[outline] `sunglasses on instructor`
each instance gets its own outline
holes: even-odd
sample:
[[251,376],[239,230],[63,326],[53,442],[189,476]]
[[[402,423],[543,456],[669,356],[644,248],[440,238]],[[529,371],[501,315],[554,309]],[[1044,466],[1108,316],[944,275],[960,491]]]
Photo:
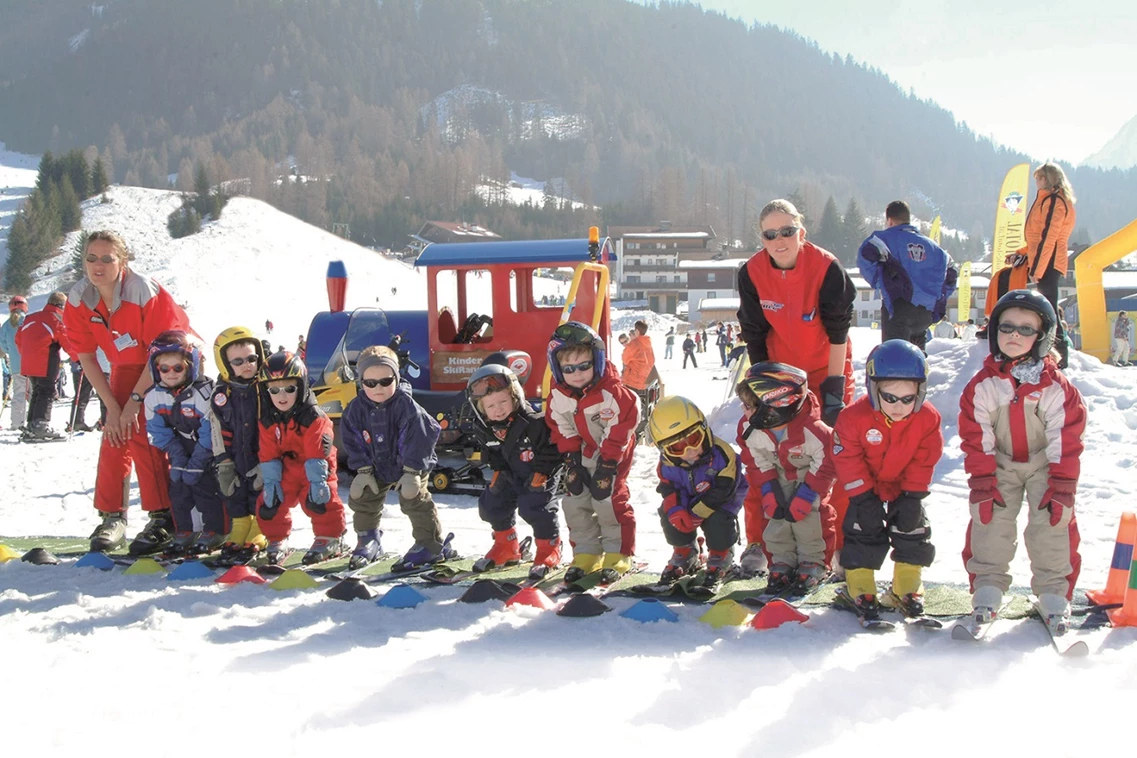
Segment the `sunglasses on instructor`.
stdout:
[[770,229],[761,231],[761,236],[767,241],[775,241],[778,237],[787,238],[795,236],[802,227],[794,225],[788,225],[777,229]]

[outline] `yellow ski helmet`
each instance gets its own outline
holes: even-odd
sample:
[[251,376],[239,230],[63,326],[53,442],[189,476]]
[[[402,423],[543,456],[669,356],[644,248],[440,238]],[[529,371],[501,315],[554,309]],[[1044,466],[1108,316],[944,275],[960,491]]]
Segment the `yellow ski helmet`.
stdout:
[[652,443],[658,447],[665,458],[674,463],[681,463],[688,449],[697,447],[703,454],[711,448],[711,433],[704,414],[693,402],[680,396],[669,396],[657,403],[649,421],[649,435]]
[[254,334],[252,330],[242,326],[233,326],[222,331],[214,341],[213,348],[216,363],[221,379],[227,382],[231,380],[232,372],[225,355],[226,348],[234,343],[247,342],[253,345],[258,361],[258,369],[264,366],[266,357],[262,343]]

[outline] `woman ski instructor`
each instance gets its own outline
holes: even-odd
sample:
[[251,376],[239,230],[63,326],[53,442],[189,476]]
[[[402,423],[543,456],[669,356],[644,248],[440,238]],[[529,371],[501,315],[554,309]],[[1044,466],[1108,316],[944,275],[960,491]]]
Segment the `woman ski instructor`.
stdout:
[[[171,538],[173,529],[167,485],[167,461],[164,453],[149,444],[144,421],[140,416],[144,395],[153,383],[147,367],[149,345],[158,334],[172,329],[191,332],[187,315],[156,280],[132,271],[128,266],[129,252],[123,239],[112,231],[94,231],[84,239],[83,262],[85,277],[71,288],[63,317],[69,340],[87,378],[107,409],[95,487],[95,506],[103,520],[90,537],[91,551],[110,551],[125,543],[126,514],[132,461],[137,475],[142,506],[151,520],[132,542],[129,551],[136,556],[159,552]],[[100,347],[112,366],[108,382],[95,356]]]
[[[774,360],[806,371],[809,389],[816,394],[822,407],[822,421],[831,427],[841,409],[854,398],[853,372],[848,333],[853,318],[856,288],[835,255],[807,241],[802,215],[790,201],[780,198],[766,203],[759,216],[760,240],[763,246],[739,271],[738,286],[740,295],[739,322],[751,364]],[[766,523],[761,507],[747,502],[746,515],[747,551],[760,542]],[[840,550],[842,539],[840,526],[849,502],[842,489],[834,491],[830,501],[837,513],[837,543],[832,549]]]

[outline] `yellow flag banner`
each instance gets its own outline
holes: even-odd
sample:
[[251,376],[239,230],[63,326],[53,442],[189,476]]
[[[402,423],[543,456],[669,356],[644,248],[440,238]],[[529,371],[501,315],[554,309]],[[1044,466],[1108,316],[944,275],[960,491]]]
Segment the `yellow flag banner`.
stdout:
[[967,261],[962,264],[957,282],[958,292],[958,316],[957,321],[961,323],[966,323],[970,317],[971,301],[971,271],[972,265],[970,261]]
[[1013,254],[1025,245],[1025,220],[1028,209],[1027,198],[1030,169],[1030,164],[1023,163],[1015,166],[1008,171],[1004,179],[999,196],[993,237],[991,277],[993,283],[997,272],[1005,266],[1005,259],[1008,254]]
[[938,214],[932,222],[930,232],[928,236],[938,245],[942,245],[941,238],[941,218]]

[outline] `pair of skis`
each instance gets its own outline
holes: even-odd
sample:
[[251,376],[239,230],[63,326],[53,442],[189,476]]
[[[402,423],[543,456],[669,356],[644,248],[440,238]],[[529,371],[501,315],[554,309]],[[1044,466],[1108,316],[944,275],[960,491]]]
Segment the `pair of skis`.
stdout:
[[[1088,656],[1091,650],[1085,640],[1078,639],[1071,642],[1064,638],[1069,629],[1065,621],[1052,625],[1043,614],[1037,602],[1033,602],[1031,617],[1039,622],[1045,629],[1053,649],[1062,657],[1075,658]],[[952,640],[977,642],[985,639],[990,629],[1002,616],[1009,606],[1007,602],[992,619],[984,619],[979,615],[973,615],[960,620],[952,629]],[[1101,614],[1118,605],[1101,605],[1075,611],[1071,615],[1088,616],[1094,614]]]
[[892,599],[889,605],[877,605],[881,611],[893,611],[899,613],[903,620],[900,624],[896,622],[878,617],[872,618],[866,617],[863,608],[857,604],[848,591],[847,587],[843,586],[836,591],[836,597],[834,604],[839,608],[852,611],[857,617],[862,628],[871,631],[892,631],[902,624],[930,630],[942,629],[945,625],[941,621],[923,614],[909,614],[904,611],[902,601],[889,591],[888,596]]

